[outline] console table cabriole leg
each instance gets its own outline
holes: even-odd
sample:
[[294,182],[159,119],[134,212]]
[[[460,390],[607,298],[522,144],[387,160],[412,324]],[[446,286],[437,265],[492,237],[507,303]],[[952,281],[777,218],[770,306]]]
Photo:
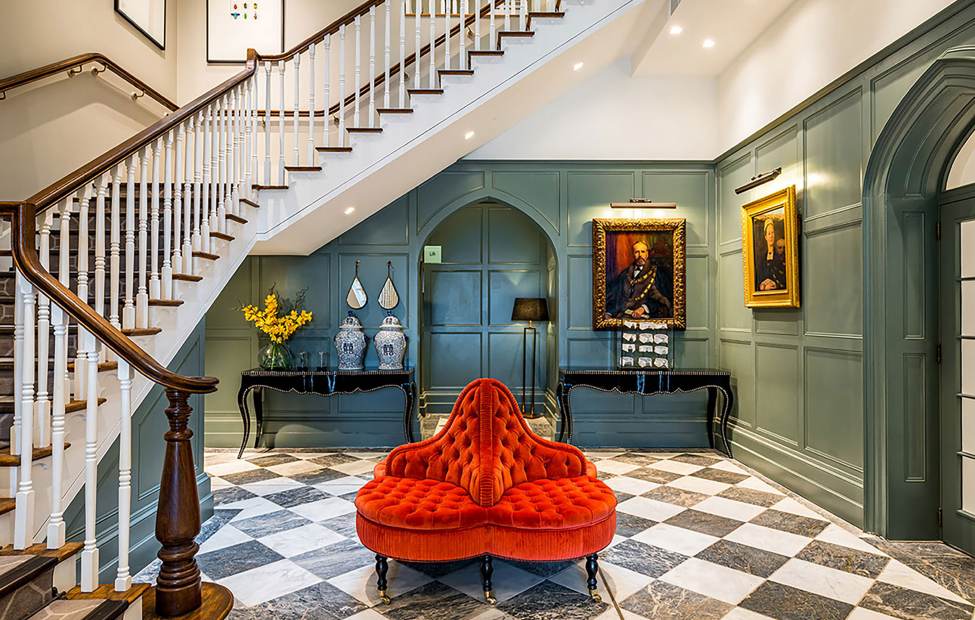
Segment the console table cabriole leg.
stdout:
[[482,557],[480,568],[484,595],[486,602],[491,605],[495,605],[497,601],[493,594],[492,580],[493,570],[492,556],[486,555]]
[[724,407],[720,424],[720,429],[725,452],[729,458],[733,458],[731,445],[727,435],[727,430],[728,420],[734,405],[734,394],[730,386],[726,389],[722,389],[724,397]]
[[714,435],[715,431],[714,426],[715,419],[720,417],[716,415],[717,397],[717,388],[710,386],[706,388],[708,397],[707,408],[707,416],[706,420],[707,436],[710,448],[715,449],[715,440]]
[[594,553],[586,557],[587,585],[588,590],[591,597],[595,602],[601,602],[601,597],[597,591],[597,573],[598,571],[597,554]]
[[248,388],[242,387],[238,393],[237,400],[243,426],[243,436],[237,459],[240,459],[244,453],[250,432],[250,414],[247,403]]
[[405,396],[404,427],[404,436],[407,443],[413,443],[415,440],[412,426],[413,422],[414,414],[417,402],[417,389],[415,381],[401,386]]
[[264,421],[263,412],[263,398],[264,388],[255,388],[253,391],[255,417],[256,421],[256,432],[254,448],[257,449],[262,438],[263,434],[263,425]]
[[388,559],[385,557],[377,554],[376,557],[377,589],[381,602],[386,605],[390,604],[390,599],[388,595],[387,585]]

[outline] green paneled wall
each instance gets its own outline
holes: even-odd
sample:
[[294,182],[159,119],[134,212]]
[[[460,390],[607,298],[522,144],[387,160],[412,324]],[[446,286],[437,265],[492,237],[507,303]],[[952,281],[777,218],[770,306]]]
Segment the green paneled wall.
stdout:
[[[608,204],[636,197],[679,202],[678,210],[640,210],[639,217],[685,217],[688,221],[688,330],[677,337],[677,362],[690,368],[716,364],[713,339],[714,257],[714,176],[711,164],[661,163],[459,162],[307,257],[250,257],[207,314],[207,373],[221,377],[223,389],[207,398],[207,445],[239,446],[241,425],[235,398],[241,370],[254,365],[258,348],[256,334],[239,318],[239,304],[257,302],[272,283],[287,295],[308,286],[308,305],[317,318],[294,339],[293,350],[332,350],[331,340],[345,311],[344,297],[359,258],[360,276],[372,303],[358,313],[371,337],[385,313],[373,303],[386,276],[386,260],[394,261],[394,279],[404,301],[394,312],[405,325],[410,342],[409,360],[415,364],[419,339],[420,252],[425,242],[445,245],[443,259],[451,268],[436,270],[435,278],[451,279],[450,290],[462,298],[430,309],[427,320],[437,325],[428,336],[430,375],[474,376],[478,373],[506,377],[519,394],[521,330],[509,324],[510,302],[481,304],[482,295],[497,285],[507,295],[535,278],[542,278],[545,290],[556,291],[549,308],[555,320],[540,335],[540,351],[551,351],[560,364],[609,366],[614,358],[611,333],[591,331],[591,218],[619,216]],[[402,396],[394,391],[329,399],[272,393],[266,400],[266,442],[281,446],[364,446],[401,444]],[[695,394],[647,400],[581,391],[573,394],[577,442],[583,445],[707,446],[704,424],[704,396]],[[422,403],[432,411],[443,411],[454,398],[459,385],[434,385]],[[475,307],[488,314],[491,336],[481,349],[481,333],[464,333],[459,324],[480,324],[481,317],[466,317]],[[478,222],[464,223],[460,209],[485,202],[501,204]],[[533,221],[533,226],[506,226],[505,212],[512,209]],[[556,365],[553,358],[541,383],[551,388]],[[481,262],[494,266],[493,280],[480,278]],[[524,264],[526,246],[538,255]],[[370,350],[366,365],[375,367],[375,353]],[[544,394],[550,411],[553,403],[550,388]],[[451,242],[437,238],[448,230]],[[525,283],[511,279],[518,270]]]

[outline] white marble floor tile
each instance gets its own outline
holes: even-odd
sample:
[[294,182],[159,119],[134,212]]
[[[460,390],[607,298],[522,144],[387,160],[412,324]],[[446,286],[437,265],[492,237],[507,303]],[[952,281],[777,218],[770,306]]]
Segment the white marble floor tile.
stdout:
[[892,559],[878,577],[878,581],[891,584],[929,594],[957,602],[966,602],[962,598],[902,563]]
[[345,537],[315,523],[276,533],[259,539],[260,542],[286,558],[292,557],[312,550],[321,548],[345,540]]
[[597,471],[617,475],[622,475],[639,468],[640,466],[632,463],[628,463],[611,459],[606,459],[596,462]]
[[713,496],[695,505],[693,509],[745,522],[749,521],[766,510],[763,506],[759,506],[725,498]]
[[296,452],[290,454],[296,458],[304,460],[310,460],[331,455],[336,453],[334,452]]
[[[595,617],[594,620],[619,620],[619,615],[614,607],[610,607],[602,613]],[[622,608],[623,620],[649,620],[645,617],[640,615]]]
[[745,488],[760,491],[777,495],[784,496],[784,493],[778,489],[762,480],[753,476],[742,481],[736,485]]
[[[493,563],[494,571],[492,577],[493,593],[499,604],[544,581],[543,577],[516,567],[509,563],[497,559]],[[480,563],[475,562],[437,579],[477,600],[483,600],[483,587],[480,575]]]
[[205,553],[238,544],[250,541],[252,537],[228,524],[223,526],[200,545],[199,553]]
[[729,484],[688,475],[673,481],[666,485],[689,491],[711,495],[715,495],[731,487]]
[[638,496],[626,500],[617,505],[617,510],[623,512],[654,521],[658,522],[663,521],[684,511],[683,507]]
[[765,615],[754,612],[740,607],[736,607],[723,617],[722,620],[774,620]]
[[321,466],[304,460],[299,460],[268,467],[266,469],[284,477],[315,471],[321,468]]
[[835,524],[829,524],[815,539],[822,541],[858,550],[877,555],[886,556],[886,554],[863,539]]
[[632,539],[641,542],[689,556],[693,556],[699,553],[719,540],[717,537],[683,528],[672,526],[664,523],[660,523],[632,537]]
[[728,541],[736,542],[790,557],[794,557],[800,551],[810,542],[810,538],[750,523],[746,523],[724,537]]
[[215,476],[211,476],[210,480],[210,484],[211,490],[217,490],[230,487],[235,486],[223,479]]
[[[604,601],[609,602],[610,598],[606,588],[607,583],[617,601],[622,601],[645,587],[652,581],[651,577],[605,561],[600,561],[597,579],[597,589]],[[585,568],[585,562],[581,561],[573,564],[564,570],[549,578],[549,580],[579,593],[588,595],[587,576]]]
[[274,599],[310,586],[322,581],[319,577],[285,559],[221,579],[217,583],[229,588],[240,602],[249,607]]
[[[374,565],[369,565],[332,578],[326,581],[360,601],[372,606],[381,604],[376,588],[376,574]],[[389,597],[394,598],[432,581],[433,578],[422,572],[413,569],[398,562],[389,561],[389,569],[387,575]]]
[[360,474],[372,472],[375,466],[375,461],[359,460],[330,466],[331,469],[353,476]]
[[748,471],[731,461],[723,460],[716,463],[711,466],[714,469],[719,469],[725,471],[746,475],[750,475]]
[[807,507],[801,503],[791,498],[785,498],[772,506],[771,508],[780,511],[816,519],[825,520],[826,517]]
[[695,558],[691,558],[661,576],[660,580],[731,604],[737,604],[747,596],[765,580],[762,578]]
[[857,607],[847,616],[846,620],[897,620],[896,617],[885,614],[864,608]]
[[282,508],[274,503],[261,497],[255,497],[221,505],[220,509],[238,509],[242,511],[234,516],[231,522],[238,521],[280,510]]
[[312,521],[323,521],[338,516],[355,512],[355,507],[353,503],[338,497],[329,498],[304,504],[290,509],[293,512]]
[[275,493],[305,486],[300,482],[284,477],[277,477],[241,485],[241,488],[260,496],[267,495]]
[[604,482],[613,490],[633,495],[640,495],[661,485],[653,482],[628,477],[623,475],[610,478]]
[[332,495],[344,495],[348,493],[356,492],[369,481],[353,476],[344,476],[346,477],[338,478],[323,483],[312,485],[316,488]]
[[384,616],[372,609],[366,609],[347,618],[344,620],[389,620]]
[[244,460],[233,460],[233,461],[211,464],[207,463],[205,467],[205,471],[212,476],[222,476],[259,469],[257,465]]
[[857,604],[871,587],[873,580],[868,578],[802,560],[792,558],[769,577],[770,581],[784,584],[829,598],[852,604]]
[[684,475],[688,475],[696,472],[704,468],[704,466],[680,461],[668,460],[663,460],[649,465],[647,467]]
[[587,459],[594,461],[600,459],[609,459],[625,454],[625,451],[617,450],[600,450],[587,451],[583,451],[583,453]]

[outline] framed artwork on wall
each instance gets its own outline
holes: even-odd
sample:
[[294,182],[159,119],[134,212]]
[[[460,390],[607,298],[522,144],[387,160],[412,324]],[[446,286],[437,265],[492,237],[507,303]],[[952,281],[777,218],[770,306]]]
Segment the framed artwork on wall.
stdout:
[[742,231],[744,287],[745,306],[753,308],[799,308],[798,219],[796,204],[796,190],[794,184],[768,196],[742,206]]
[[618,329],[625,323],[653,322],[678,329],[686,329],[685,276],[685,220],[681,218],[639,219],[605,219],[595,218],[593,222],[593,330]]
[[166,0],[115,0],[114,5],[115,11],[155,45],[165,51],[166,39]]
[[253,48],[262,54],[281,54],[284,50],[284,0],[260,0],[256,1],[220,0],[207,0],[206,15],[206,27],[207,63],[240,64],[245,63],[247,48]]

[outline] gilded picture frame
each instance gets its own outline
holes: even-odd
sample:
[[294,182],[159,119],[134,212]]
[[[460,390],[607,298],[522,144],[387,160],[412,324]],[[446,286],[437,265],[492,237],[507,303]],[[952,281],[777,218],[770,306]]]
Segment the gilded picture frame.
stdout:
[[742,251],[745,306],[751,308],[800,308],[798,212],[796,205],[796,187],[793,185],[742,206]]
[[675,329],[686,329],[686,221],[682,218],[633,219],[629,218],[596,218],[592,220],[593,240],[593,302],[592,321],[594,330],[618,329],[626,322],[651,322],[664,324]]

